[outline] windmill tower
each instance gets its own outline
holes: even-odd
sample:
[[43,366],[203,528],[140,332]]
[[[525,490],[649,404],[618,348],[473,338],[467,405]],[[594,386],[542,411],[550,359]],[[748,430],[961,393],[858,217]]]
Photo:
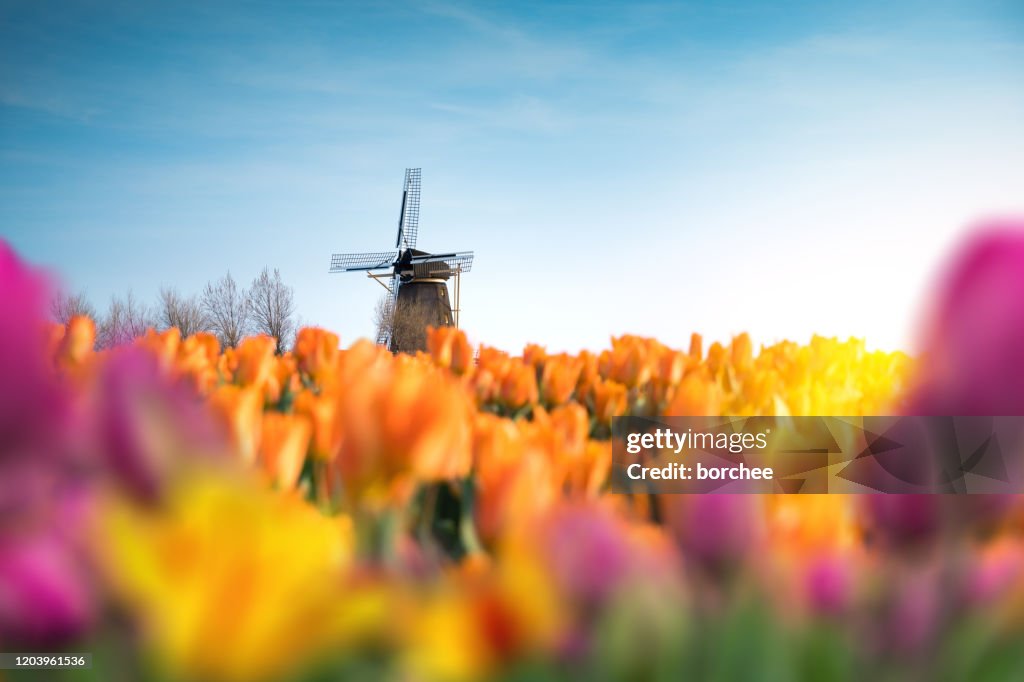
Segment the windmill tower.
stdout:
[[[387,289],[385,316],[389,323],[381,325],[376,343],[387,346],[392,352],[413,351],[423,348],[425,326],[458,326],[460,283],[461,275],[470,271],[473,260],[473,252],[430,253],[416,249],[420,212],[421,168],[406,169],[395,247],[394,251],[350,254],[332,254],[330,273],[363,271]],[[418,329],[411,334],[395,334],[402,318],[411,319]],[[453,308],[447,285],[449,279],[453,279],[455,303]]]

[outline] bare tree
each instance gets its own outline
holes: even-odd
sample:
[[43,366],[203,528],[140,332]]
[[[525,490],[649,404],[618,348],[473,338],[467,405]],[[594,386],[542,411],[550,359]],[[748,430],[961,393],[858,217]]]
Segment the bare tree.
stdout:
[[201,307],[206,316],[209,328],[218,338],[222,347],[235,347],[248,332],[250,313],[247,291],[239,288],[229,271],[222,279],[207,284],[201,298]]
[[96,321],[97,317],[95,308],[89,301],[83,291],[73,294],[58,291],[51,301],[51,313],[55,321],[65,325],[75,316],[84,315]]
[[208,329],[207,318],[198,296],[184,296],[172,287],[160,287],[157,311],[157,322],[161,329],[177,328],[183,338]]
[[392,305],[390,296],[386,294],[379,299],[374,311],[374,319],[377,335],[386,330],[390,332],[390,350],[412,353],[418,350],[426,351],[426,327],[437,324],[427,307],[403,300],[398,301]]
[[384,332],[390,333],[393,320],[393,313],[390,296],[385,294],[380,297],[375,306],[373,316],[373,321],[375,329],[375,338],[380,338]]
[[276,352],[282,353],[292,338],[295,327],[295,309],[293,289],[283,283],[278,269],[274,269],[272,275],[268,267],[264,267],[260,274],[254,279],[248,293],[248,300],[253,332],[274,337],[277,342]]
[[111,348],[128,342],[145,334],[146,330],[151,327],[155,327],[155,320],[151,309],[135,297],[132,291],[129,291],[124,299],[117,296],[112,296],[106,313],[98,325],[97,336],[97,347],[102,348]]

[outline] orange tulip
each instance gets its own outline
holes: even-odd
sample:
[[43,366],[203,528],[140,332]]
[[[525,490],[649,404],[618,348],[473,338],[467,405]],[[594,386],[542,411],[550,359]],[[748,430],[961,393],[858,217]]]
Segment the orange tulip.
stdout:
[[195,388],[202,393],[208,392],[216,384],[218,376],[218,364],[220,349],[218,340],[212,333],[199,332],[183,340],[179,347],[177,363],[177,368],[183,375],[191,377]]
[[406,356],[392,358],[386,362],[372,363],[356,370],[346,367],[346,390],[341,394],[340,417],[344,435],[340,455],[335,462],[350,498],[372,507],[406,502],[415,482],[443,480],[467,475],[471,464],[470,434],[468,420],[472,407],[461,385],[441,371]]
[[603,489],[609,477],[612,463],[612,447],[610,441],[599,441],[591,440],[587,443],[579,473],[574,472],[573,476],[570,480],[570,489],[582,493],[588,497],[596,497]]
[[295,486],[302,469],[309,444],[312,429],[309,419],[303,415],[288,415],[277,412],[266,412],[263,417],[260,447],[260,458],[264,469],[280,489],[289,490]]
[[322,329],[313,327],[307,327],[302,329],[297,333],[293,351],[297,362],[298,369],[317,381],[321,381],[336,369],[339,358],[339,339],[337,335]]
[[559,483],[550,456],[550,451],[537,436],[536,426],[527,422],[515,422],[482,412],[475,420],[473,443],[473,457],[475,464],[477,492],[475,504],[475,516],[478,530],[482,539],[488,542],[494,542],[510,524],[525,522],[557,500]]
[[743,333],[733,338],[731,345],[732,363],[739,371],[747,371],[752,367],[753,361],[753,352],[751,339],[747,333]]
[[429,355],[438,366],[451,370],[454,374],[461,375],[469,371],[473,365],[473,351],[463,331],[453,327],[427,328],[427,347]]
[[145,334],[137,343],[152,353],[156,358],[161,371],[168,372],[174,366],[181,340],[181,335],[178,329],[172,327],[162,332],[158,332],[151,328],[147,330]]
[[580,352],[576,359],[580,367],[580,372],[575,391],[577,396],[584,396],[590,394],[593,386],[600,378],[598,365],[599,361],[597,356],[585,350]]
[[471,384],[478,405],[485,405],[497,399],[499,386],[498,380],[490,369],[486,368],[482,369],[478,367],[473,375]]
[[538,400],[538,391],[535,370],[518,359],[513,359],[507,366],[505,376],[501,379],[499,399],[506,407],[513,410],[517,410],[529,405],[536,404]]
[[220,376],[229,381],[234,377],[238,364],[238,358],[235,347],[227,347],[223,352],[218,359],[217,368]]
[[628,335],[612,340],[612,350],[602,352],[599,363],[601,373],[605,378],[613,380],[624,385],[628,388],[635,388],[644,384],[651,379],[655,372],[654,361],[653,344],[651,340]]
[[591,397],[595,418],[602,424],[609,425],[613,416],[621,416],[625,414],[628,406],[627,388],[618,382],[601,380],[594,384]]
[[528,344],[524,349],[522,357],[523,361],[528,365],[535,368],[544,365],[548,358],[545,347],[535,344]]
[[560,459],[573,465],[581,458],[586,446],[590,429],[589,415],[584,407],[574,403],[556,408],[549,413],[538,413],[534,419],[534,427],[548,440],[553,459]]
[[513,361],[508,354],[503,351],[482,345],[479,349],[476,366],[473,377],[473,383],[479,405],[499,400],[501,391],[501,385]]
[[79,315],[72,318],[67,324],[57,352],[62,362],[68,365],[78,366],[84,363],[88,357],[92,355],[96,337],[96,327],[92,319],[86,316]]
[[405,362],[411,360],[410,356],[403,354],[396,357],[384,347],[365,339],[360,339],[349,348],[340,353],[335,371],[326,375],[318,382],[323,390],[335,390],[343,392],[367,372],[384,369],[392,366],[397,362]]
[[691,361],[689,355],[676,351],[666,349],[659,355],[657,366],[658,367],[657,378],[660,384],[665,385],[665,384],[672,385],[679,383]]
[[342,429],[338,412],[339,401],[336,395],[325,393],[317,395],[308,390],[303,390],[297,395],[293,405],[294,411],[307,417],[312,426],[312,441],[310,451],[314,458],[325,461],[332,461],[341,449]]
[[548,413],[541,408],[535,410],[532,422],[519,424],[520,429],[530,444],[541,452],[549,464],[551,484],[571,495],[582,494],[586,490],[591,468],[588,459],[590,420],[587,410],[579,404],[571,403],[557,408]]
[[295,358],[290,352],[274,357],[271,366],[271,371],[264,386],[265,402],[271,405],[278,403],[281,399],[284,392],[296,393],[299,389],[300,385]]
[[689,356],[696,361],[701,361],[703,356],[703,340],[701,335],[695,332],[691,334],[691,338],[689,350]]
[[606,480],[611,467],[611,447],[609,441],[594,441],[589,439],[590,417],[585,408],[574,402],[554,410],[542,420],[534,419],[547,441],[551,460],[558,469],[558,479],[569,496],[591,497],[597,494]]
[[544,363],[541,380],[541,393],[544,403],[550,406],[560,405],[569,401],[576,388],[582,370],[582,366],[567,356],[563,355],[550,358]]
[[672,398],[664,410],[665,416],[716,416],[722,413],[722,392],[718,385],[711,379],[701,376],[696,373],[688,374],[675,390]]
[[706,365],[713,374],[717,374],[719,370],[725,367],[727,363],[726,350],[720,343],[716,341],[711,344],[708,350]]
[[234,375],[235,382],[245,386],[252,386],[262,391],[266,383],[271,377],[274,365],[274,354],[276,347],[276,340],[272,337],[264,335],[246,337],[236,348],[237,365]]
[[211,397],[211,403],[221,418],[235,450],[243,462],[252,464],[256,461],[258,453],[263,413],[262,394],[254,388],[247,388],[234,385],[222,385],[215,390]]

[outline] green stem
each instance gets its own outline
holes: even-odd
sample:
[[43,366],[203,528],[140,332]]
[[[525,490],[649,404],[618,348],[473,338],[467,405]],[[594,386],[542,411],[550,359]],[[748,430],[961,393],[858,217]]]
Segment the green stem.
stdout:
[[485,552],[476,531],[474,516],[475,490],[475,483],[473,477],[468,477],[463,480],[461,487],[462,498],[460,507],[460,521],[459,526],[460,538],[467,554],[479,554]]
[[418,527],[418,533],[421,543],[426,544],[432,542],[432,530],[437,513],[437,509],[439,494],[439,488],[437,484],[431,484],[424,488]]

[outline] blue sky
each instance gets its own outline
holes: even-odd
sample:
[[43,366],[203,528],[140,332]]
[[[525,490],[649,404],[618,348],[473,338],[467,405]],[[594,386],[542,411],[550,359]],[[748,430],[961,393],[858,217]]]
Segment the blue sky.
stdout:
[[327,274],[331,252],[383,250],[393,244],[404,167],[423,167],[422,249],[477,251],[474,269],[463,281],[463,325],[473,339],[515,351],[531,340],[559,349],[602,348],[611,334],[638,332],[684,348],[692,330],[720,340],[747,330],[760,342],[822,334],[866,337],[872,347],[906,346],[933,273],[968,222],[987,215],[1024,212],[1024,3],[1008,2],[424,3],[0,3],[0,233],[28,258],[51,268],[102,308],[114,292],[154,299],[161,283],[192,293],[228,270],[245,282],[269,264],[294,286],[302,319],[340,331],[345,343],[372,333],[371,311],[381,289],[361,276]]

